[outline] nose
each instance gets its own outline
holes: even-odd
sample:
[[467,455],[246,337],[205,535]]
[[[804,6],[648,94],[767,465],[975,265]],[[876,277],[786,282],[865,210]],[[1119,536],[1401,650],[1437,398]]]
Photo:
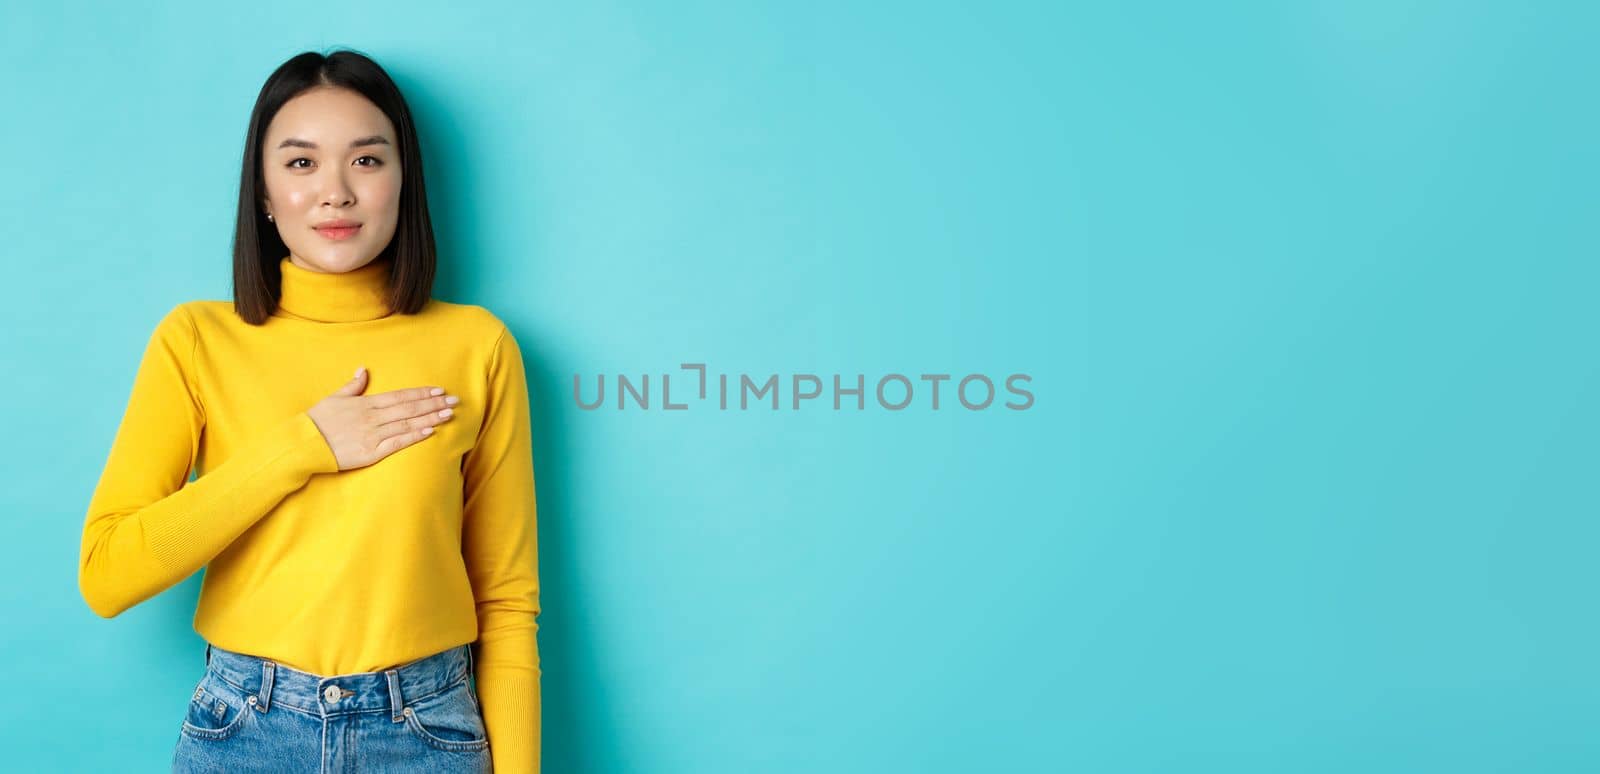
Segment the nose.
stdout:
[[323,183],[324,189],[321,199],[321,204],[339,207],[344,207],[353,203],[354,197],[353,192],[344,179],[343,170],[336,170],[325,175]]

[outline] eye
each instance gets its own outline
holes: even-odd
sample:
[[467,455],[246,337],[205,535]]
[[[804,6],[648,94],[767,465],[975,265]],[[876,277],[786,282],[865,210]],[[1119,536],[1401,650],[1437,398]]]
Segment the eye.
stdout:
[[[385,163],[376,156],[369,155],[358,158],[357,161],[369,159],[375,163],[363,165],[370,167],[376,167],[381,166]],[[288,162],[285,166],[291,169],[304,169],[309,167],[301,166],[296,166],[297,162],[304,161],[311,161],[307,158],[303,157],[298,157]]]

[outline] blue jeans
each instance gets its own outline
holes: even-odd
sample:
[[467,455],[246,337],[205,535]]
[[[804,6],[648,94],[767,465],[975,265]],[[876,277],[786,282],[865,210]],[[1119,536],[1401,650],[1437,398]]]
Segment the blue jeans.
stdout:
[[173,756],[172,772],[305,772],[324,774],[352,772],[426,772],[430,774],[481,773],[493,771],[488,740],[479,702],[468,678],[473,674],[470,645],[462,645],[384,671],[325,676],[295,670],[262,658],[207,645],[207,669],[193,692]]

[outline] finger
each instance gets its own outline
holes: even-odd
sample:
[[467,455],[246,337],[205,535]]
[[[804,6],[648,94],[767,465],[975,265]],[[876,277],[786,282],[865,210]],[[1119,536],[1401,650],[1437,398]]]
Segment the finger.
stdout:
[[375,420],[385,422],[394,421],[435,414],[442,410],[453,409],[455,404],[450,400],[454,396],[439,396],[427,398],[417,401],[412,401],[386,408],[374,410],[371,415]]
[[351,396],[358,395],[364,390],[367,378],[367,370],[363,367],[358,369],[354,376],[335,391],[336,395]]
[[416,417],[398,419],[378,425],[376,429],[379,436],[384,439],[416,431],[434,426],[448,420],[454,414],[441,416],[440,412],[435,412]]
[[436,386],[409,388],[377,394],[369,397],[373,402],[371,407],[380,408],[386,408],[409,401],[413,401],[444,394],[444,388]]
[[406,447],[414,444],[432,435],[432,427],[425,427],[418,430],[403,433],[386,438],[378,444],[377,449],[381,456],[386,456]]

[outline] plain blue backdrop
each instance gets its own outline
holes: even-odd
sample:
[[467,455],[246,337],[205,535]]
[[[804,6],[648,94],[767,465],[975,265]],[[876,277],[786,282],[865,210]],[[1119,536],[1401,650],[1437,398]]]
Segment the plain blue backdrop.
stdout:
[[[94,616],[75,586],[81,526],[150,331],[178,301],[230,298],[229,249],[246,117],[265,76],[295,52],[353,46],[390,68],[419,119],[441,259],[440,299],[488,306],[519,336],[533,392],[540,530],[546,772],[713,774],[816,772],[1578,772],[1600,767],[1600,631],[1596,622],[1597,392],[1595,5],[1582,3],[1338,2],[1106,3],[309,3],[6,4],[0,12],[0,173],[8,443],[2,444],[0,742],[10,771],[163,771],[204,653],[191,625],[200,574],[110,621]],[[1026,411],[942,407],[807,409],[578,410],[572,376],[676,372],[682,362],[705,362],[713,374],[865,374],[1030,374],[1035,403]]]

